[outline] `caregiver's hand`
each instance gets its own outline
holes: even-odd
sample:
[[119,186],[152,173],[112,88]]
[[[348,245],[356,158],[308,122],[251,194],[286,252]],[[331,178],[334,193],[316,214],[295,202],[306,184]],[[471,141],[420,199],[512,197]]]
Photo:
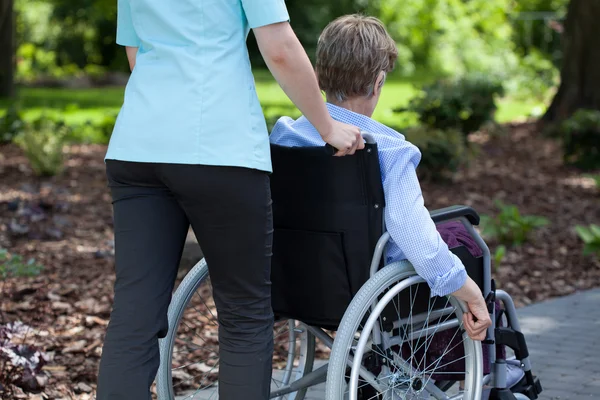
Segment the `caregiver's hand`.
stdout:
[[451,294],[455,297],[463,301],[467,304],[469,311],[463,315],[463,321],[465,329],[471,339],[481,341],[485,339],[487,329],[491,324],[491,320],[485,301],[477,284],[469,277],[468,277],[464,285],[457,291]]
[[258,27],[253,30],[261,53],[269,69],[284,91],[302,113],[318,131],[326,142],[336,148],[338,156],[352,154],[358,149],[365,148],[358,128],[333,120],[329,114],[318,85],[314,70],[307,55],[288,22],[284,22]]
[[360,131],[357,127],[343,123],[338,121],[332,120],[331,128],[329,131],[321,132],[320,133],[324,141],[338,150],[335,155],[337,156],[352,155],[357,150],[363,149],[365,145],[361,135]]

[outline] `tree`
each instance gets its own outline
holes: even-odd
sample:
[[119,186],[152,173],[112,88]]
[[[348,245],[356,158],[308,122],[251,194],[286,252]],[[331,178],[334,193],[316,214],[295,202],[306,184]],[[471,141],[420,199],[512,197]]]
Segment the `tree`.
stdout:
[[9,97],[14,94],[14,27],[13,0],[0,0],[0,97],[4,96]]
[[564,28],[563,45],[564,52],[561,70],[561,84],[551,104],[543,118],[543,122],[555,123],[567,118],[576,110],[582,108],[600,110],[600,47],[597,40],[600,36],[600,0],[571,0],[569,4]]

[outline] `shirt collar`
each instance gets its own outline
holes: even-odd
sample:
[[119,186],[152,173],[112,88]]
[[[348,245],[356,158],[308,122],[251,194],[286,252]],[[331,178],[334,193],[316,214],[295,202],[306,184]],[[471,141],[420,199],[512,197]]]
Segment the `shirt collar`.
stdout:
[[396,135],[398,134],[396,131],[376,121],[369,117],[335,105],[330,103],[325,103],[332,118],[338,121],[351,124],[366,132],[377,133],[392,133]]

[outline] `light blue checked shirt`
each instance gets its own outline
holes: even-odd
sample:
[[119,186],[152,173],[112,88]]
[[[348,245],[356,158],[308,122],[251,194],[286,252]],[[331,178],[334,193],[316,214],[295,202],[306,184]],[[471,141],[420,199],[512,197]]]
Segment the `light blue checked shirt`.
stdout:
[[[407,259],[411,262],[417,273],[427,281],[433,295],[443,296],[458,290],[465,282],[467,274],[463,265],[459,258],[449,251],[448,247],[437,231],[428,211],[425,207],[420,185],[416,173],[416,168],[421,158],[421,153],[417,147],[405,140],[404,136],[390,128],[365,116],[331,104],[326,104],[331,115],[336,120],[357,126],[364,131],[371,133],[378,145],[381,172],[386,203],[385,220],[391,239],[386,249],[386,263]],[[271,143],[289,147],[312,146],[326,145],[318,132],[304,116],[294,120],[288,117],[282,117],[276,124],[270,136]]]

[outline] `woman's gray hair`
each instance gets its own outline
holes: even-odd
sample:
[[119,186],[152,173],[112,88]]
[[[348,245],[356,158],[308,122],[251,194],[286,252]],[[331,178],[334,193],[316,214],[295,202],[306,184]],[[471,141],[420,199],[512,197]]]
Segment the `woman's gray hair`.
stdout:
[[324,30],[319,38],[317,48],[316,70],[320,88],[329,96],[333,96],[340,102],[356,96],[367,96],[372,94],[377,77],[381,71],[387,73],[393,69],[398,53],[395,41],[390,36],[381,22],[376,18],[354,14],[340,17],[330,23]]

